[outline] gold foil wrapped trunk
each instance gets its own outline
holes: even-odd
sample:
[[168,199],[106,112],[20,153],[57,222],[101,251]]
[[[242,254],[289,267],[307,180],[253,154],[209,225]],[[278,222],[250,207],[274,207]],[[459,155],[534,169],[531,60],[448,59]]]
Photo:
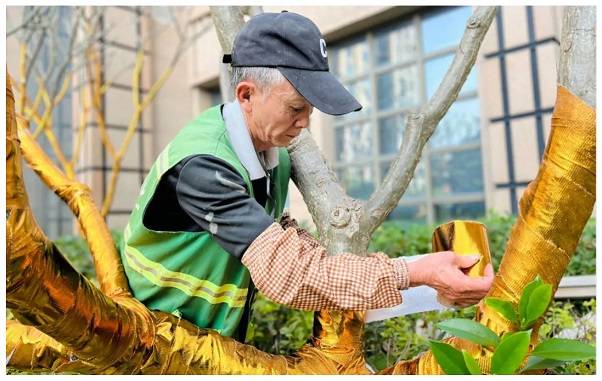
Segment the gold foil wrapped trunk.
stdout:
[[[584,227],[591,214],[595,202],[596,156],[595,110],[564,88],[558,85],[556,104],[552,119],[552,130],[537,177],[528,187],[521,199],[518,218],[511,232],[501,264],[488,296],[501,298],[514,303],[518,302],[523,288],[539,274],[545,282],[552,284],[555,292],[574,252]],[[406,374],[410,372],[417,374],[443,374],[430,351],[410,361],[401,362],[385,371],[389,374]],[[477,320],[490,328],[499,335],[516,330],[506,319],[486,306],[480,306],[477,310]],[[484,373],[490,373],[492,353],[457,338],[450,338],[446,342],[470,352],[477,360]],[[531,338],[532,346],[537,344],[539,323],[534,327]]]

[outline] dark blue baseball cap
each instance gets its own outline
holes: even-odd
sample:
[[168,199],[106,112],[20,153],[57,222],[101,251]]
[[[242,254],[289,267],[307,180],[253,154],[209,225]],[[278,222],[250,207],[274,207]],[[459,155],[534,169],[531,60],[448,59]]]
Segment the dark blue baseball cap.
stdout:
[[224,54],[223,63],[229,63],[234,67],[268,67],[277,68],[301,95],[312,105],[325,113],[333,115],[340,115],[359,110],[363,107],[343,86],[329,70],[326,43],[318,28],[312,21],[305,17],[295,13],[284,11],[280,13],[262,13],[251,18],[240,31],[235,39],[232,54]]

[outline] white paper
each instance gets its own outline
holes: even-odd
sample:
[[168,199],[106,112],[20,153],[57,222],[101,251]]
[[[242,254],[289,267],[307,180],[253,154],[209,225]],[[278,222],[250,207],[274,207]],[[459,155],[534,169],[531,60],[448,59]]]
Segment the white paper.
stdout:
[[[370,322],[383,320],[410,314],[431,311],[440,311],[450,308],[438,302],[437,297],[437,291],[429,286],[419,286],[400,291],[403,302],[396,306],[388,308],[369,310],[366,312],[365,321]],[[412,262],[427,254],[414,256],[404,257],[407,262]]]

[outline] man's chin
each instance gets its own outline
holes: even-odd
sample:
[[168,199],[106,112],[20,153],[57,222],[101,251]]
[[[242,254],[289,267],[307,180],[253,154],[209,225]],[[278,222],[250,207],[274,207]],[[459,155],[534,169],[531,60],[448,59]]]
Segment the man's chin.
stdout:
[[282,141],[277,144],[278,147],[284,147],[288,146],[291,142],[296,136],[292,136],[288,135]]

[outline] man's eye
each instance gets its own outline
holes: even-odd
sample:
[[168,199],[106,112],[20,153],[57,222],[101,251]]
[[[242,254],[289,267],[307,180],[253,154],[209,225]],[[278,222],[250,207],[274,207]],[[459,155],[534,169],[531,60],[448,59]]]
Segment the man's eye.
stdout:
[[294,112],[298,113],[302,111],[303,110],[302,108],[292,107],[291,105],[290,109]]

